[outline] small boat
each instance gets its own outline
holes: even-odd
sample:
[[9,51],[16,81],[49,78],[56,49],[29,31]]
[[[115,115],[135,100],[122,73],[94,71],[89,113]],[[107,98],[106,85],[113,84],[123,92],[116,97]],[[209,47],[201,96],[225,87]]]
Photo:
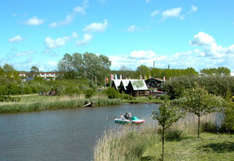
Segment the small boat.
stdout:
[[141,124],[145,122],[146,121],[138,118],[139,117],[133,116],[130,120],[123,118],[117,118],[113,121],[116,123],[123,124]]

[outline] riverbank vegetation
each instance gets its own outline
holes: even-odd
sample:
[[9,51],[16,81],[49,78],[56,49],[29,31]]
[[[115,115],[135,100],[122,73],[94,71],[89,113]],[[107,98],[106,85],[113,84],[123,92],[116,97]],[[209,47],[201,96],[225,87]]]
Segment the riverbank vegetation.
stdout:
[[[199,140],[196,135],[197,131],[197,120],[195,116],[191,114],[187,114],[185,118],[181,119],[171,127],[165,131],[165,161],[212,161],[230,161],[234,156],[234,134],[221,133],[217,127],[216,129],[216,122],[215,122],[217,115],[213,113],[202,117],[201,120],[202,132]],[[99,140],[95,148],[94,161],[161,161],[161,137],[162,129],[158,126],[145,126],[141,128],[127,127],[123,127],[123,129],[119,129],[106,132],[104,136]],[[207,124],[209,124],[210,128],[207,128]],[[211,133],[211,129],[213,130]]]
[[[128,131],[126,130],[117,134],[113,133],[108,133],[100,140],[95,149],[94,161],[104,160],[123,161],[135,160],[133,161],[142,161],[149,160],[153,161],[176,160],[208,160],[222,160],[224,161],[229,160],[234,157],[234,148],[233,129],[233,115],[234,108],[232,100],[230,97],[226,97],[226,101],[221,96],[217,96],[208,92],[197,84],[195,84],[195,88],[189,88],[184,90],[180,98],[172,100],[167,100],[163,101],[159,108],[152,112],[154,120],[157,120],[158,125],[156,129],[152,127],[148,129],[132,131]],[[193,117],[193,122],[187,120],[189,115]],[[207,119],[207,116],[213,112],[213,116]],[[197,139],[195,139],[194,131],[197,131]],[[181,119],[186,112],[187,118]],[[207,133],[200,134],[200,129]],[[218,115],[223,117],[213,119]],[[206,117],[206,121],[203,121],[202,117]],[[212,140],[216,137],[216,141]],[[193,136],[191,132],[191,131],[193,131]],[[219,112],[215,114],[214,112]]]
[[121,99],[109,99],[105,97],[99,96],[87,99],[83,96],[55,96],[51,97],[45,96],[27,96],[25,97],[21,97],[21,100],[18,102],[6,102],[0,103],[0,113],[7,113],[26,112],[30,112],[47,110],[64,109],[71,109],[84,107],[85,104],[92,102],[92,107],[97,107],[115,105],[122,104]]

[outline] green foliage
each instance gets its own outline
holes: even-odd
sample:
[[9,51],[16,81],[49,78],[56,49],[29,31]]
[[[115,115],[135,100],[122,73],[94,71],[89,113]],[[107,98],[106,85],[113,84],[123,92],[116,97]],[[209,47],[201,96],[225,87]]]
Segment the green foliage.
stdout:
[[229,69],[225,67],[219,67],[217,68],[213,68],[203,69],[199,72],[202,74],[209,75],[217,75],[226,76],[230,76],[231,72],[230,69]]
[[182,138],[183,131],[175,129],[168,129],[165,133],[165,139],[168,141],[179,140],[183,139]]
[[122,99],[131,100],[135,99],[134,98],[134,97],[128,94],[122,93],[121,92],[120,96]]
[[192,68],[182,69],[164,69],[156,68],[152,68],[151,71],[151,75],[152,77],[161,78],[166,77],[166,79],[173,78],[171,77],[186,76],[194,76],[198,75],[198,72],[194,71],[196,70]]
[[225,114],[224,125],[225,129],[228,131],[234,131],[234,103],[232,102],[228,102],[226,105],[224,113]]
[[88,88],[90,89],[86,89],[84,92],[85,96],[85,98],[91,98],[95,93],[94,89]]
[[198,116],[200,117],[201,116],[218,110],[219,112],[218,108],[221,108],[224,104],[224,99],[221,97],[216,96],[208,93],[204,88],[196,87],[197,88],[189,89],[185,90],[183,99],[181,99],[181,103],[180,105],[187,111],[193,113]]
[[19,97],[13,97],[0,95],[0,102],[18,102],[22,99]]
[[199,139],[200,131],[200,117],[203,115],[216,111],[220,111],[219,108],[223,107],[224,103],[224,99],[221,97],[216,96],[208,93],[205,89],[198,87],[194,88],[185,90],[183,99],[179,99],[179,100],[178,104],[184,108],[185,110],[194,114],[198,117],[198,137]]
[[143,78],[149,78],[151,74],[151,71],[149,67],[148,69],[148,67],[144,65],[139,65],[141,66],[138,66],[136,71],[139,78],[140,78],[141,75]]
[[75,54],[71,55],[67,53],[67,54],[64,55],[63,59],[59,62],[58,66],[58,70],[62,73],[63,73],[63,77],[66,79],[85,78],[94,84],[99,84],[103,85],[105,80],[105,76],[109,76],[111,63],[108,57],[102,55],[98,56],[92,53],[86,53],[82,54],[78,53],[73,53]]
[[169,128],[169,127],[183,116],[183,114],[179,109],[177,106],[173,105],[172,105],[170,101],[167,101],[163,102],[160,106],[158,111],[153,111],[152,113],[152,117],[154,120],[158,120],[159,125],[166,129]]
[[162,135],[161,133],[162,141],[162,161],[164,160],[164,144],[165,132],[164,134],[165,129],[169,128],[172,124],[179,120],[183,115],[183,114],[178,108],[178,107],[170,103],[172,102],[169,101],[164,101],[160,106],[158,111],[153,111],[152,113],[152,117],[153,119],[158,121],[159,125],[162,126]]
[[120,96],[119,92],[113,88],[109,88],[105,90],[105,94],[109,97],[108,98],[112,99],[117,98],[121,97]]
[[179,77],[166,81],[164,88],[165,92],[166,90],[171,99],[183,97],[183,92],[186,88],[187,89],[195,88],[197,84],[198,85],[205,88],[209,93],[216,95],[221,96],[225,98],[228,94],[230,98],[231,95],[234,95],[234,77],[224,76],[212,76],[192,77],[182,76],[184,77]]

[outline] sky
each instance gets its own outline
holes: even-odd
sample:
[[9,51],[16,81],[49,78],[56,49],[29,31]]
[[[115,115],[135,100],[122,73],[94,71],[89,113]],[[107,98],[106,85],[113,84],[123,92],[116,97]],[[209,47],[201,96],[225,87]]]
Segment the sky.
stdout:
[[0,37],[0,65],[8,64],[12,65],[18,70],[22,70],[29,71],[32,66],[37,66],[42,71],[51,71],[57,69],[57,64],[63,57],[65,53],[72,54],[76,52],[80,53],[89,52],[108,56],[112,62],[111,69],[129,69],[134,70],[140,65],[152,66],[155,61],[155,67],[164,68],[168,67],[169,64],[171,68],[183,68],[192,67],[199,71],[200,69],[218,67],[222,66],[227,67],[234,73],[234,0],[122,0],[40,0],[36,1],[28,0],[8,0],[1,2],[0,8],[1,12],[0,17],[1,22]]

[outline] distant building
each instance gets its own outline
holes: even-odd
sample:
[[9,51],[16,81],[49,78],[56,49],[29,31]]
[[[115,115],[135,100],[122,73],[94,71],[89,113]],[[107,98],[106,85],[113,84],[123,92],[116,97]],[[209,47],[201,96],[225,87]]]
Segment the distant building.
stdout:
[[128,86],[126,87],[127,89],[127,93],[133,96],[146,96],[150,94],[150,93],[147,86],[146,85],[145,81],[143,80],[130,80]]
[[56,77],[56,73],[54,72],[42,72],[37,75],[38,76],[42,78],[49,79],[55,79]]
[[35,76],[40,77],[46,79],[50,79],[55,80],[56,76],[56,73],[54,72],[41,72],[36,74],[32,76],[30,76],[30,75],[29,71],[28,73],[24,72],[26,73],[21,72],[20,74],[19,72],[19,76],[23,78],[29,77],[34,77]]
[[26,73],[19,73],[19,76],[22,77],[26,77]]

